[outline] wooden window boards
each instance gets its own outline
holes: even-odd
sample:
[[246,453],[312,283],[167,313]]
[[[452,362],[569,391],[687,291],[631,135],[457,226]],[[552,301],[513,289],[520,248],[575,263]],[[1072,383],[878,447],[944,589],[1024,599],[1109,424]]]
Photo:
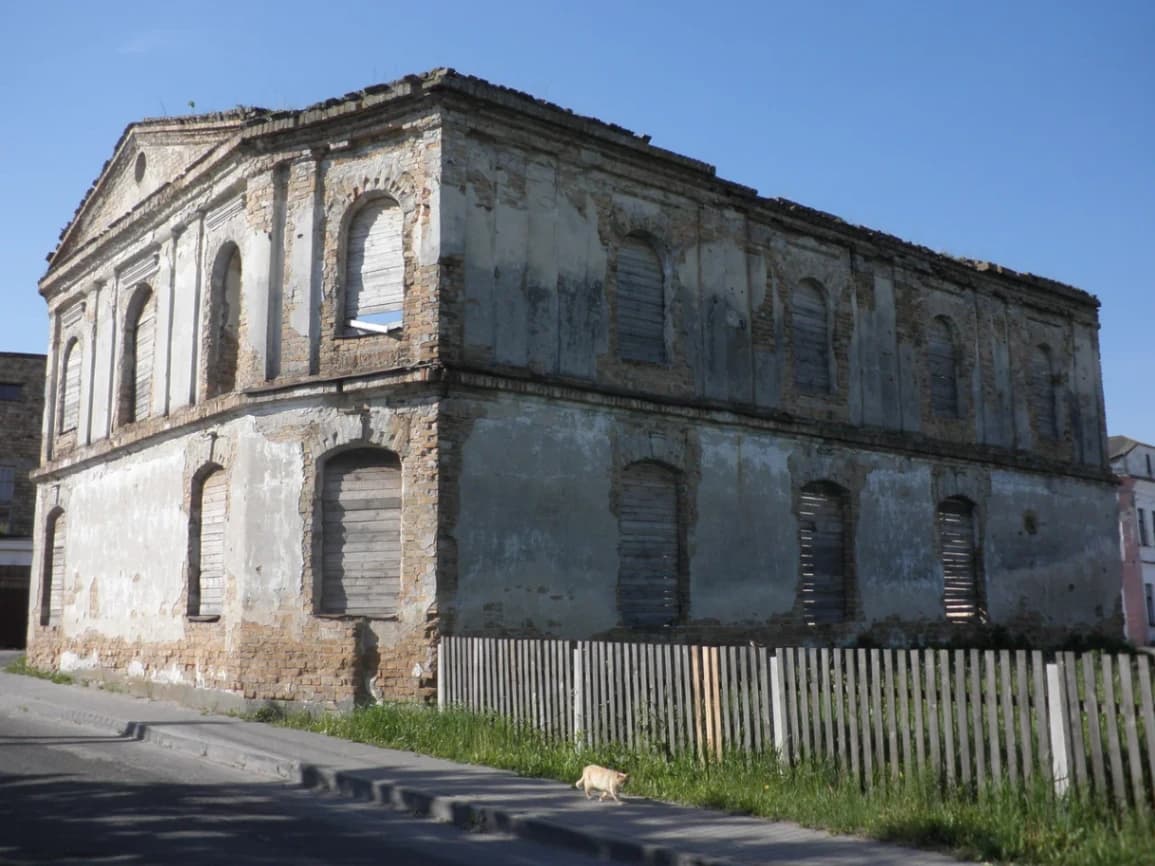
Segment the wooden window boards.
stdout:
[[665,340],[665,291],[663,271],[660,260],[650,244],[641,238],[627,237],[618,250],[617,275],[616,312],[619,354],[623,360],[664,364],[667,359]]
[[622,474],[619,520],[619,570],[618,601],[621,624],[627,627],[649,628],[673,625],[681,618],[682,608],[680,539],[677,471],[652,461],[628,465]]
[[395,455],[377,449],[359,449],[333,457],[325,464],[322,491],[322,571],[320,613],[390,616],[395,614],[400,585],[401,550],[400,545],[402,483],[400,465]]

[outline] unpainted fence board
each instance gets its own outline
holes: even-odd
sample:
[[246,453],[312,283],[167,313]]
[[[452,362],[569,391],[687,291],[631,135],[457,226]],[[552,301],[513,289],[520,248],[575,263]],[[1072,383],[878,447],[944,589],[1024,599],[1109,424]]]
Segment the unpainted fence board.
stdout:
[[844,669],[844,651],[836,648],[832,653],[834,689],[833,698],[834,703],[839,765],[844,771],[850,766],[849,755],[849,743],[845,712],[845,697],[843,673]]
[[1094,788],[1101,794],[1106,795],[1108,789],[1106,780],[1099,704],[1095,684],[1096,676],[1093,654],[1087,653],[1081,657],[1084,682],[1086,687],[1085,710],[1084,716],[1087,721],[1087,739],[1086,743],[1089,748]]
[[845,650],[844,654],[846,681],[846,713],[849,732],[850,764],[853,779],[857,782],[861,782],[859,752],[859,717],[857,705],[857,681],[854,650]]
[[898,650],[895,654],[895,659],[898,670],[898,681],[897,685],[898,699],[898,711],[897,724],[901,734],[902,750],[902,769],[909,779],[914,775],[909,707],[909,686],[907,674],[907,652]]
[[1031,712],[1027,657],[1026,650],[1016,650],[1015,657],[1016,689],[1015,695],[1018,712],[1021,765],[1025,787],[1029,787],[1032,776],[1032,762]]
[[980,794],[985,790],[987,783],[986,754],[987,748],[986,739],[983,732],[983,726],[980,654],[976,649],[968,652],[971,719],[971,733],[974,747],[976,784]]
[[1144,729],[1149,773],[1148,777],[1151,781],[1151,787],[1148,792],[1150,805],[1150,798],[1155,797],[1155,700],[1153,694],[1150,664],[1147,655],[1140,655],[1137,660],[1140,701],[1140,713]]
[[818,651],[814,648],[808,648],[807,653],[807,663],[810,694],[809,700],[810,714],[809,721],[813,743],[813,754],[820,757],[823,753],[822,740],[822,723],[820,689],[820,673],[818,667]]
[[1131,661],[1128,656],[1118,655],[1117,660],[1120,682],[1120,697],[1127,750],[1128,766],[1132,787],[1133,802],[1140,815],[1146,816],[1146,796],[1144,788],[1143,772],[1139,746],[1138,731],[1136,720]]
[[794,661],[795,651],[791,648],[780,650],[787,698],[788,718],[788,740],[791,762],[797,763],[801,756],[801,747],[799,741],[799,723],[796,674]]
[[[1116,803],[1120,807],[1126,808],[1127,803],[1126,789],[1123,772],[1113,671],[1112,670],[1111,656],[1104,654],[1102,658],[1103,690],[1111,773],[1111,780]],[[1088,690],[1093,689],[1093,684],[1087,684]]]
[[914,712],[914,724],[912,730],[915,742],[916,771],[919,775],[926,771],[925,733],[922,690],[923,669],[919,652],[915,650],[908,653],[911,670],[911,676],[910,681],[912,694],[911,698]]
[[1051,775],[1052,769],[1046,688],[1046,676],[1042,651],[1031,651],[1031,659],[1033,686],[1032,704],[1036,721],[1035,736],[1038,747],[1040,775],[1045,778]]
[[741,712],[742,748],[745,753],[750,754],[754,746],[754,740],[752,728],[752,707],[756,693],[756,679],[754,675],[753,658],[753,647],[745,646],[738,649],[739,659],[739,681],[742,687],[741,693],[742,697],[740,708]]
[[1074,771],[1071,775],[1075,785],[1081,789],[1086,790],[1088,786],[1086,763],[1086,753],[1081,719],[1083,715],[1079,693],[1077,663],[1074,653],[1060,653],[1061,668],[1065,681],[1064,685],[1068,709],[1066,717],[1069,725],[1065,733],[1069,747],[1067,751],[1068,765]]
[[798,703],[799,707],[800,737],[803,757],[809,758],[812,753],[812,741],[811,737],[812,723],[812,712],[809,704],[808,669],[806,651],[798,648],[795,655],[795,670],[797,682]]
[[1012,786],[1017,786],[1018,779],[1015,736],[1015,725],[1012,693],[1011,688],[1011,675],[1010,652],[1006,650],[1001,650],[998,657],[1001,698],[1007,771]]
[[898,747],[898,732],[896,718],[896,710],[894,668],[894,651],[889,649],[884,651],[883,660],[885,691],[885,708],[887,731],[887,738],[892,781],[897,781],[900,777],[901,768]]
[[883,771],[886,762],[885,747],[885,740],[883,730],[882,705],[881,693],[882,675],[880,653],[879,649],[871,649],[869,653],[871,676],[871,708],[873,727],[874,749],[874,766],[878,768],[880,777],[884,775]]
[[929,749],[930,765],[936,778],[940,778],[942,772],[941,733],[939,727],[939,705],[937,689],[936,664],[935,651],[926,649],[923,662],[925,675],[926,715],[928,726]]
[[988,733],[990,750],[990,766],[992,782],[996,784],[1003,784],[1001,747],[999,738],[998,699],[996,653],[990,650],[983,652],[985,676],[985,694],[984,698],[987,711]]
[[769,666],[768,649],[757,647],[752,647],[751,651],[757,664],[760,687],[759,692],[759,702],[758,723],[755,728],[756,736],[756,747],[758,752],[762,753],[767,750],[768,744],[773,742],[773,725],[769,689]]
[[873,786],[873,762],[871,738],[871,722],[870,718],[868,656],[865,649],[857,649],[858,697],[857,701],[860,718],[860,736],[862,747],[863,778],[868,789]]
[[719,751],[724,751],[732,746],[733,738],[732,730],[733,717],[732,706],[733,692],[731,686],[731,654],[732,647],[723,647],[718,651],[719,659],[719,685],[718,689],[721,721],[718,745]]
[[938,653],[941,721],[943,740],[943,759],[946,775],[947,784],[953,787],[955,783],[955,776],[956,754],[953,731],[953,708],[951,690],[951,676],[950,653],[941,649]]
[[966,688],[966,656],[964,651],[956,651],[951,654],[954,668],[954,699],[959,751],[960,780],[968,790],[972,781],[971,754],[970,744],[971,740],[967,711]]
[[822,707],[824,743],[824,755],[832,764],[836,762],[832,714],[831,674],[830,663],[830,649],[823,647],[819,655],[819,661],[821,673]]

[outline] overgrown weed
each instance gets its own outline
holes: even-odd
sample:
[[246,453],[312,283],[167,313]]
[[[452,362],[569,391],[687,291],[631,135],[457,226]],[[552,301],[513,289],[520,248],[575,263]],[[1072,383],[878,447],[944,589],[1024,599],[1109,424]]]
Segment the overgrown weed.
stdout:
[[578,749],[500,717],[453,709],[441,712],[414,704],[388,703],[339,714],[319,715],[287,711],[255,715],[263,720],[364,743],[514,771],[518,774],[573,783],[586,763],[598,763],[631,773],[627,794],[751,815],[913,846],[948,851],[963,858],[1054,866],[1152,866],[1155,834],[1134,815],[1119,813],[1100,800],[1077,795],[1056,800],[1042,779],[1025,789],[945,787],[929,776],[895,780],[879,778],[868,790],[843,777],[829,762],[809,761],[793,767],[780,765],[773,757],[734,753],[707,764],[690,755],[669,756],[664,749],[627,749],[617,746]]

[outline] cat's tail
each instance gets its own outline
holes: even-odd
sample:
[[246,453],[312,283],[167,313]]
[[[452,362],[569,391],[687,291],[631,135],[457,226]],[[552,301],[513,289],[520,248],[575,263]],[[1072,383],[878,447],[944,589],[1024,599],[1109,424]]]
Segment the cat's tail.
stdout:
[[579,779],[574,783],[574,787],[577,788],[581,788],[583,779]]

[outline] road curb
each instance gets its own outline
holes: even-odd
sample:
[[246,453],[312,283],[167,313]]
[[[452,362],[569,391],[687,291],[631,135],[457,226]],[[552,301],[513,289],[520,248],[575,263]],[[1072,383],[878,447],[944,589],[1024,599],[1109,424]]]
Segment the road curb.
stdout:
[[417,816],[454,824],[461,829],[474,832],[499,832],[541,844],[564,848],[599,859],[656,866],[739,866],[734,861],[679,851],[666,846],[648,845],[630,839],[592,832],[561,824],[533,814],[480,805],[464,799],[442,796],[384,780],[367,778],[354,771],[340,771],[320,765],[304,763],[301,767],[301,783],[306,787],[409,812]]
[[192,757],[352,799],[372,803],[455,826],[469,832],[499,832],[547,846],[563,848],[599,859],[653,866],[738,866],[734,861],[679,851],[666,846],[644,844],[630,839],[574,828],[534,814],[481,805],[464,799],[444,796],[393,782],[260,751],[250,750],[171,730],[145,722],[126,721],[94,712],[70,708],[33,698],[20,704],[22,710],[42,717],[105,730],[119,736],[156,745]]

